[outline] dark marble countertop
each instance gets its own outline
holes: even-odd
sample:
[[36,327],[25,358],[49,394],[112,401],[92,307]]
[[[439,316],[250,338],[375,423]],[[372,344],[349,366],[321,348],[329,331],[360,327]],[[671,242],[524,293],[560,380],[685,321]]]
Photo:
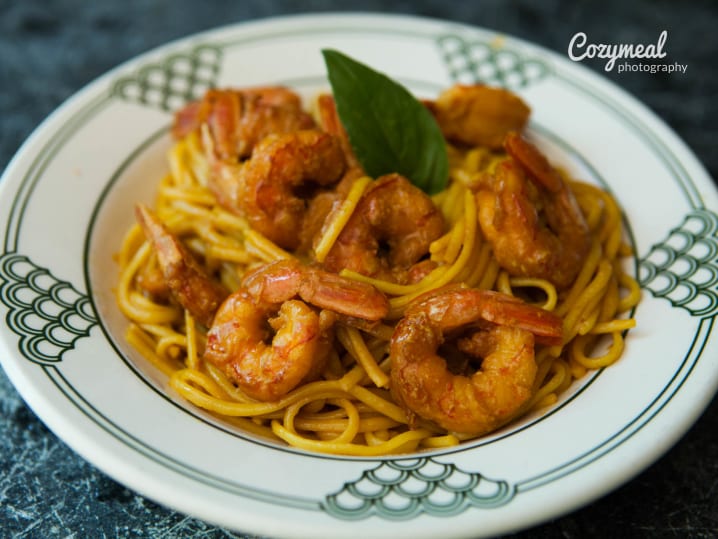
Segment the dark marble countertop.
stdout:
[[[0,0],[0,168],[4,169],[25,138],[56,107],[90,81],[121,62],[171,40],[225,24],[284,14],[335,11],[368,11],[424,15],[486,27],[529,40],[565,55],[570,38],[580,30],[603,42],[654,43],[662,29],[668,32],[667,48],[672,59],[688,66],[685,73],[662,74],[603,72],[601,62],[584,62],[642,101],[673,128],[702,161],[713,178],[718,178],[718,104],[718,38],[718,4],[709,0],[689,2],[639,0],[569,1],[490,0],[462,1],[430,0],[376,0],[372,1],[286,0],[193,2],[189,0],[131,0],[99,2],[76,0]],[[0,537],[180,537],[197,538],[246,537],[167,509],[123,487],[87,463],[50,432],[25,404],[0,370]],[[718,400],[714,400],[691,430],[661,459],[623,486],[586,507],[515,536],[520,537],[718,537]]]

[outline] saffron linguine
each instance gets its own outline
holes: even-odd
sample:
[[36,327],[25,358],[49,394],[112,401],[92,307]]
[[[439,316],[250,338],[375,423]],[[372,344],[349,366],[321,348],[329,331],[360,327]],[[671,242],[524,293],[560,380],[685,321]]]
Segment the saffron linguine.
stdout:
[[[591,237],[590,249],[571,287],[560,291],[547,279],[512,276],[501,267],[479,225],[477,200],[471,187],[508,157],[505,151],[482,147],[462,148],[449,145],[450,177],[448,188],[431,197],[447,223],[444,235],[432,242],[428,253],[434,267],[416,284],[400,284],[345,270],[340,275],[372,285],[389,297],[389,315],[379,324],[364,328],[338,323],[334,348],[321,376],[295,388],[275,402],[259,402],[246,395],[219,369],[203,359],[208,330],[173,300],[147,294],[158,274],[157,260],[139,225],[128,230],[118,255],[120,273],[117,294],[118,306],[130,322],[126,336],[129,343],[168,378],[169,387],[190,403],[247,432],[309,451],[360,456],[376,456],[457,445],[468,436],[446,431],[430,421],[412,419],[391,394],[389,346],[394,327],[411,301],[423,294],[451,283],[518,296],[562,317],[564,338],[562,345],[536,345],[535,358],[538,368],[531,399],[522,407],[521,414],[553,405],[575,380],[579,380],[592,370],[608,367],[621,357],[626,332],[636,324],[628,314],[641,298],[638,283],[623,268],[625,259],[633,254],[624,240],[621,211],[611,194],[595,186],[562,175],[584,214]],[[223,207],[208,186],[211,169],[204,152],[201,134],[194,131],[176,141],[169,154],[169,173],[160,181],[154,206],[157,216],[228,290],[237,290],[245,273],[261,264],[299,256],[276,245],[250,226],[246,220]],[[364,176],[353,183],[344,199],[328,216],[314,245],[313,259],[321,264],[373,180]]]

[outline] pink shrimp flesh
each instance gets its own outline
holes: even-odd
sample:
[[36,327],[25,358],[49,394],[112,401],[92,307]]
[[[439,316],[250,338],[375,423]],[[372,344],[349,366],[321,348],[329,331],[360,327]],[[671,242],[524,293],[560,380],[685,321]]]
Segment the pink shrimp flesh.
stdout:
[[[537,368],[534,356],[535,339],[537,335],[545,342],[560,342],[562,335],[562,322],[560,318],[544,310],[503,294],[459,287],[452,287],[428,296],[412,304],[396,327],[391,342],[391,390],[396,400],[405,406],[410,417],[414,415],[433,421],[450,431],[474,435],[485,434],[508,422],[518,414],[531,397]],[[463,363],[481,361],[476,372],[452,372],[447,360],[458,354],[470,356]]]
[[497,167],[491,187],[477,192],[477,200],[481,229],[493,248],[494,254],[500,265],[513,275],[542,278],[550,281],[560,289],[570,286],[583,265],[592,241],[586,221],[573,194],[560,175],[537,149],[518,134],[512,133],[506,137],[506,147],[511,159],[502,163]]
[[346,268],[368,276],[375,276],[395,281],[398,275],[405,274],[428,253],[430,244],[444,233],[444,220],[442,214],[427,195],[399,174],[390,174],[378,178],[366,191],[323,263],[327,270],[336,272]]

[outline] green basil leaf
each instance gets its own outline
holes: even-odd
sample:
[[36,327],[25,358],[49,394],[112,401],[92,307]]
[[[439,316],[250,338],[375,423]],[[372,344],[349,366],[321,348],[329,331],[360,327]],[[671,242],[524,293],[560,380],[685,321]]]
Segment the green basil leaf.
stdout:
[[434,118],[426,107],[405,88],[385,75],[366,66],[335,50],[323,49],[323,54],[339,117],[348,135],[350,143],[360,163],[370,176],[375,177],[394,172],[400,173],[428,194],[434,194],[445,188],[448,180],[448,157],[444,138]]

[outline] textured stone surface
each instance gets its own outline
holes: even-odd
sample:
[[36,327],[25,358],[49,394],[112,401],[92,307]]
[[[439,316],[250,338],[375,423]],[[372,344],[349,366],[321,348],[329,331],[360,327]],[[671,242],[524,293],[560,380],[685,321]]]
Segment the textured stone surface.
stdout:
[[[718,5],[714,2],[637,1],[611,0],[598,2],[547,0],[543,2],[519,1],[376,0],[363,2],[316,0],[229,1],[195,2],[188,0],[126,0],[114,2],[0,0],[0,168],[4,168],[24,139],[62,101],[108,69],[169,40],[225,24],[281,14],[328,11],[376,11],[419,14],[488,27],[538,43],[565,55],[569,39],[578,31],[584,31],[596,42],[653,42],[663,28],[669,31],[667,49],[672,60],[689,66],[685,74],[607,73],[608,77],[641,100],[667,122],[697,154],[714,178],[718,178],[718,153],[715,149],[718,123],[718,72],[716,68]],[[4,537],[177,537],[210,538],[247,536],[220,529],[166,509],[122,487],[85,462],[47,430],[22,401],[4,375],[0,371],[0,534]],[[718,533],[718,402],[714,401],[689,433],[659,461],[623,487],[587,507],[518,535],[528,537],[715,537]],[[585,62],[601,73],[603,62]]]

